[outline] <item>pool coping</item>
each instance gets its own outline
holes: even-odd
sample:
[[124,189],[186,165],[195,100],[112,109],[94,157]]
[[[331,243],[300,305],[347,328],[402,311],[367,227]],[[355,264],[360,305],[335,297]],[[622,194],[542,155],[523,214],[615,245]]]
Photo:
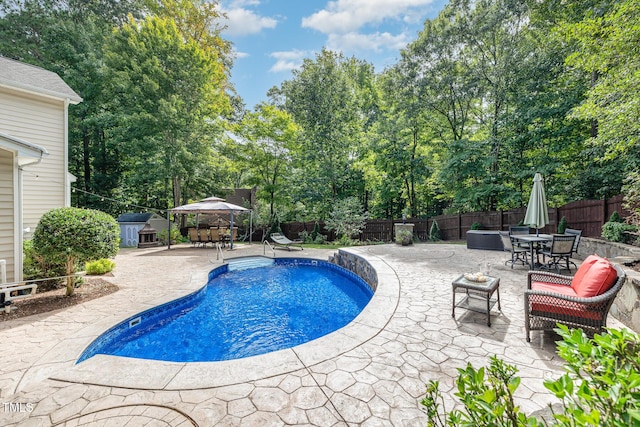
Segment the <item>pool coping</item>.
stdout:
[[[169,362],[100,355],[93,356],[79,364],[74,363],[86,347],[106,330],[135,314],[129,312],[102,320],[84,329],[58,345],[60,351],[51,351],[51,356],[64,354],[75,357],[56,364],[58,368],[48,376],[52,379],[67,382],[146,390],[190,390],[225,386],[247,382],[298,371],[336,357],[351,350],[376,336],[386,325],[396,310],[399,301],[400,283],[396,273],[379,257],[359,251],[355,248],[339,249],[366,260],[376,272],[378,279],[377,287],[369,303],[353,321],[341,329],[307,343],[290,348],[261,355],[227,361],[207,362]],[[160,301],[154,300],[143,302],[150,308],[190,294],[204,285],[209,271],[197,271],[192,274],[189,282]]]

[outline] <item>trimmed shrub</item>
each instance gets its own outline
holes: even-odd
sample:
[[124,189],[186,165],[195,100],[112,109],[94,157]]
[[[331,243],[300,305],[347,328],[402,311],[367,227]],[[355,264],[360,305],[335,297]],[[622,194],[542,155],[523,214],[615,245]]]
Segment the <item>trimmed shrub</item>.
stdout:
[[91,275],[100,275],[108,273],[112,271],[115,267],[115,262],[107,258],[103,258],[95,261],[90,261],[85,263],[85,270],[86,274]]
[[567,222],[566,217],[563,216],[559,222],[558,224],[557,231],[560,234],[564,234],[566,229],[568,226]]
[[479,222],[475,222],[471,225],[470,229],[473,230],[480,230],[484,227]]
[[49,280],[41,280],[37,282],[39,292],[57,289],[63,283],[62,276],[65,276],[66,269],[64,262],[54,263],[48,263],[41,255],[37,254],[34,248],[33,240],[25,240],[23,243],[23,276],[26,281],[38,279],[52,278]]
[[312,242],[316,242],[317,239],[320,234],[320,228],[318,222],[316,221],[314,225],[313,229],[310,235],[311,239]]
[[66,288],[66,295],[71,296],[74,291],[74,274],[79,263],[97,259],[113,257],[117,254],[119,243],[119,226],[115,219],[106,213],[95,210],[75,208],[70,208],[51,209],[42,216],[33,236],[34,249],[46,262],[57,263],[64,263],[67,277]]
[[437,241],[441,240],[440,230],[438,225],[436,221],[434,220],[430,228],[429,236],[429,240],[433,241]]
[[625,232],[634,232],[638,230],[636,226],[618,222],[608,222],[603,225],[602,230],[602,237],[607,240],[613,242],[627,243],[629,240],[629,235]]
[[610,217],[609,221],[608,222],[624,223],[624,222],[623,218],[619,215],[618,211],[614,211]]

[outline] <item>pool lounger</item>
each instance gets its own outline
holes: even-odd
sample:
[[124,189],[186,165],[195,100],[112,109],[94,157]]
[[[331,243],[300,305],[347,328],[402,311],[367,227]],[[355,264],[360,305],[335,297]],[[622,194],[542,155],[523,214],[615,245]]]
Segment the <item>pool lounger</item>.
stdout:
[[298,248],[303,251],[303,247],[300,245],[302,242],[298,240],[294,241],[290,240],[285,236],[280,233],[273,233],[269,236],[274,243],[276,248],[280,247],[281,248],[285,248],[290,251],[292,247]]

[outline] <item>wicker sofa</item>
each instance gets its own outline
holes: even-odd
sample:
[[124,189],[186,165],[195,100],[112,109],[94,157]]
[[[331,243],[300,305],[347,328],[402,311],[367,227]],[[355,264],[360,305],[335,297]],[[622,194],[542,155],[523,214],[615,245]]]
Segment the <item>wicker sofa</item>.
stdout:
[[524,295],[526,340],[530,343],[530,330],[553,330],[558,322],[572,328],[581,328],[589,335],[601,332],[606,325],[606,321],[609,310],[617,294],[624,284],[626,274],[621,267],[595,255],[587,257],[574,276],[567,276],[554,273],[538,271],[529,271],[528,276],[528,283]]

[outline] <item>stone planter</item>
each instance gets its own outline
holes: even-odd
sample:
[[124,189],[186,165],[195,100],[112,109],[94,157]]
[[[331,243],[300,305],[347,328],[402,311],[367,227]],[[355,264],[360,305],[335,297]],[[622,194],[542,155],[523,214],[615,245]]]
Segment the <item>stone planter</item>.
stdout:
[[395,223],[394,226],[394,238],[395,242],[404,246],[409,245],[413,243],[413,232],[414,224],[404,223]]

